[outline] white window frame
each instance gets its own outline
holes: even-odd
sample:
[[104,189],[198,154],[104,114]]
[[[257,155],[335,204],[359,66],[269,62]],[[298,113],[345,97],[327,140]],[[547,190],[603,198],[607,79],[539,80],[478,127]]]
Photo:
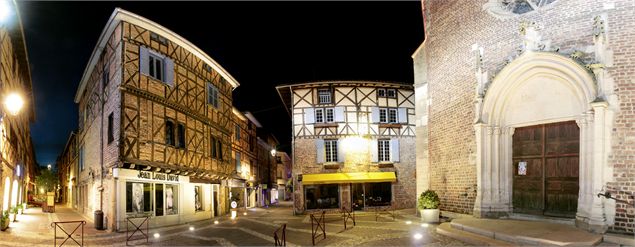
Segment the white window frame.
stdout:
[[396,108],[379,108],[379,122],[382,123],[398,123],[398,109]]
[[315,111],[315,123],[333,123],[335,120],[335,113],[334,108],[316,108]]
[[391,161],[390,152],[390,139],[380,139],[377,141],[378,145],[377,147],[378,149],[377,157],[379,162],[389,162]]
[[[166,82],[166,66],[165,57],[162,56],[150,50],[149,49],[148,56],[148,61],[149,65],[148,70],[148,76],[149,76],[157,80],[164,82]],[[160,66],[159,68],[161,73],[160,74],[160,78],[157,74],[156,60],[160,61]]]
[[386,97],[386,90],[382,88],[378,88],[380,89],[377,89],[377,96],[380,97]]
[[[386,89],[386,94],[385,94],[387,98],[396,98],[397,93],[396,90],[397,89],[391,88],[390,89]],[[392,96],[391,94],[392,91]]]
[[337,162],[338,160],[338,148],[337,143],[338,145],[338,140],[334,140],[328,139],[330,140],[324,140],[324,142],[325,162]]
[[218,95],[218,90],[213,84],[208,82],[208,88],[207,103],[215,107],[216,108],[218,108],[219,104]]
[[318,89],[318,103],[321,104],[331,104],[332,102],[332,93],[330,89],[322,88],[320,89]]

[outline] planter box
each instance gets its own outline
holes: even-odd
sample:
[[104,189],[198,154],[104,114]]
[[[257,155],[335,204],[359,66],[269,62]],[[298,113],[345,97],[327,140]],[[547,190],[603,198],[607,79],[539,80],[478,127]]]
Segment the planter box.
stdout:
[[420,210],[421,217],[423,222],[428,223],[437,223],[439,222],[440,210],[438,209],[422,209],[424,210]]

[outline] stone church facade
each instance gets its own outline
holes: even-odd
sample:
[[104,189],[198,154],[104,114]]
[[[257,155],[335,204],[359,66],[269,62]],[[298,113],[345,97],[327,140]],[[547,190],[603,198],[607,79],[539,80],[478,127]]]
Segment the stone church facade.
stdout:
[[594,1],[576,0],[524,0],[510,1],[496,0],[458,1],[424,0],[422,4],[425,40],[413,55],[416,103],[417,160],[417,194],[429,188],[439,192],[442,210],[485,217],[499,217],[523,215],[564,218],[589,231],[633,233],[635,213],[633,206],[635,191],[635,110],[635,46],[632,41],[635,36],[635,2],[628,0]]

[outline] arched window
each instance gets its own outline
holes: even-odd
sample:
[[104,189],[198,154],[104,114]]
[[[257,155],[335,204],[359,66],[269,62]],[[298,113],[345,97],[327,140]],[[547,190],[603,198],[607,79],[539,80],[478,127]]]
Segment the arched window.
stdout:
[[556,1],[557,0],[491,0],[484,5],[484,9],[494,16],[502,18],[511,17],[518,15],[520,15],[534,11],[544,7]]

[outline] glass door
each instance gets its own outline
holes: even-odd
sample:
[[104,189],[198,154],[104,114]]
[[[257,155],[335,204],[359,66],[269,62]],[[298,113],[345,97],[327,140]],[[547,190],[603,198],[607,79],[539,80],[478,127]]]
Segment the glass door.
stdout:
[[364,187],[362,183],[354,183],[356,184],[351,184],[352,202],[352,209],[355,210],[362,210],[365,206],[365,200]]

